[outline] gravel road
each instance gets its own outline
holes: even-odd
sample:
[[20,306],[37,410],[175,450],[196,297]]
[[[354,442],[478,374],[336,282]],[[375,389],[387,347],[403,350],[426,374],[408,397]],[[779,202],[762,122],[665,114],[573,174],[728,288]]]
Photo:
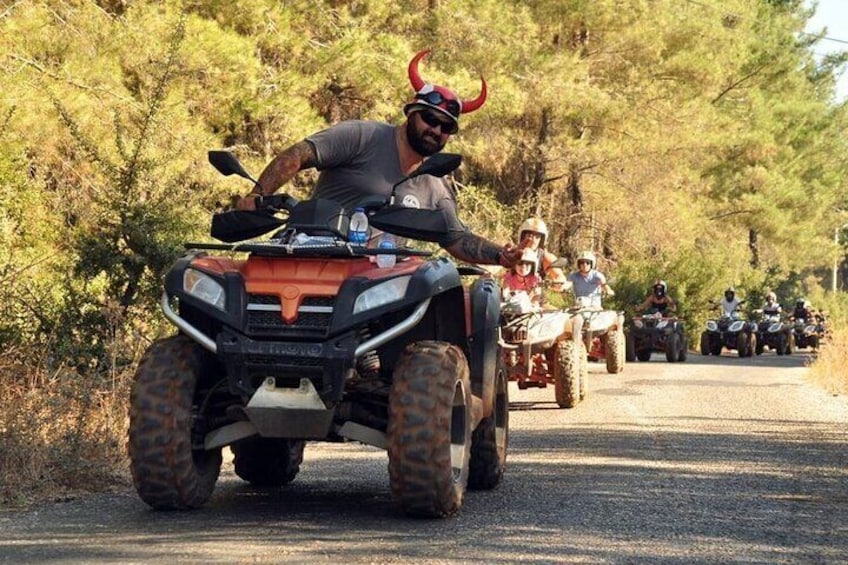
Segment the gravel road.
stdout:
[[691,355],[685,364],[668,364],[657,354],[650,363],[630,363],[621,375],[607,375],[602,364],[590,364],[590,398],[573,410],[561,410],[554,405],[552,388],[520,391],[511,385],[510,448],[505,482],[495,491],[468,493],[461,515],[449,520],[413,520],[400,515],[390,500],[386,453],[356,444],[308,444],[304,466],[296,481],[282,490],[254,490],[238,480],[227,463],[211,501],[197,512],[152,512],[130,491],[41,506],[21,511],[0,511],[0,562],[17,563],[381,563],[649,563],[656,564],[735,563],[848,563],[848,399],[828,394],[808,381],[804,355],[781,357],[768,353],[752,359]]

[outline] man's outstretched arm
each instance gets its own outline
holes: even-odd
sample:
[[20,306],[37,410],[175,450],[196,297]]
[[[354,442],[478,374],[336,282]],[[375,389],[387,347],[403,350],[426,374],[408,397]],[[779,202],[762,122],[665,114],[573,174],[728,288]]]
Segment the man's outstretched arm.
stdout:
[[470,232],[464,232],[458,240],[445,247],[455,258],[469,263],[499,265],[506,267],[514,266],[520,259],[522,250],[511,243],[501,246]]

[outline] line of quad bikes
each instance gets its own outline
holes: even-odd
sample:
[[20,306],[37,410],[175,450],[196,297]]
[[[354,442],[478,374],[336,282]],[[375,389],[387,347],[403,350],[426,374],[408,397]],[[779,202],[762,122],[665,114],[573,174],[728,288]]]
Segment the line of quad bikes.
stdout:
[[[558,405],[572,408],[587,394],[587,360],[604,360],[609,373],[619,373],[629,358],[648,360],[652,351],[664,351],[668,361],[685,361],[688,348],[681,321],[652,315],[636,317],[625,335],[623,313],[580,304],[556,310],[539,310],[502,301],[500,288],[486,271],[409,247],[375,248],[349,241],[349,213],[336,202],[318,199],[300,201],[282,194],[257,198],[258,211],[226,211],[213,216],[211,234],[216,242],[186,243],[186,251],[165,276],[160,308],[177,333],[152,342],[138,365],[131,394],[128,448],[134,486],[141,500],[156,510],[187,510],[203,506],[212,496],[222,465],[222,448],[231,449],[235,475],[256,487],[278,489],[294,481],[300,470],[307,442],[357,442],[383,449],[388,453],[388,476],[393,500],[405,515],[431,518],[453,516],[460,510],[467,489],[489,491],[500,485],[505,471],[509,431],[509,379],[522,388],[553,384]],[[702,352],[719,353],[723,345],[746,355],[767,345],[784,354],[813,343],[811,334],[771,330],[774,325],[717,319],[702,344]],[[373,228],[414,241],[444,243],[450,235],[443,213],[409,208],[376,196],[361,203]],[[398,184],[422,174],[444,176],[460,166],[460,155],[436,154]],[[232,153],[213,150],[208,160],[222,175],[236,175],[255,183]]]
[[[554,386],[556,403],[563,408],[572,408],[587,395],[588,362],[604,360],[608,373],[620,373],[626,362],[648,362],[655,352],[663,354],[668,362],[685,362],[690,350],[682,319],[650,309],[643,314],[633,316],[626,325],[624,312],[588,307],[578,300],[573,307],[551,310],[532,305],[525,292],[521,291],[508,296],[502,306],[503,323],[502,330],[505,363],[511,379],[520,388]],[[817,349],[825,334],[825,328],[819,320],[791,319],[781,314],[766,314],[756,309],[754,319],[743,319],[738,311],[709,320],[700,336],[700,354],[705,355],[720,355],[724,349],[736,351],[739,357],[759,356],[769,349],[779,355],[790,355],[797,349]]]

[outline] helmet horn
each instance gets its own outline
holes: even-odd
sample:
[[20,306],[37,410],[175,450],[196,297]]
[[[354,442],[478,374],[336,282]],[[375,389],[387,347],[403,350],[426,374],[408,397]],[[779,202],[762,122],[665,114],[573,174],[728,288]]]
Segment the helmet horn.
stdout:
[[461,105],[461,109],[462,113],[470,113],[480,108],[485,103],[487,96],[487,83],[481,74],[481,82],[482,84],[481,91],[478,97],[470,101],[462,100]]
[[410,62],[408,68],[408,75],[412,86],[415,92],[419,92],[426,84],[420,76],[418,68],[419,61],[427,55],[431,51],[427,49],[416,54]]

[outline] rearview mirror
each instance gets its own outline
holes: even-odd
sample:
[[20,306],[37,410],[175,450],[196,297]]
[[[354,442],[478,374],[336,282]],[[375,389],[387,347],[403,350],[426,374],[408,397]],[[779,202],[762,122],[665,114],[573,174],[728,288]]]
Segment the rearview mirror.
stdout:
[[214,150],[208,151],[208,160],[219,172],[226,176],[235,174],[255,183],[256,182],[244,169],[235,155],[228,151]]

